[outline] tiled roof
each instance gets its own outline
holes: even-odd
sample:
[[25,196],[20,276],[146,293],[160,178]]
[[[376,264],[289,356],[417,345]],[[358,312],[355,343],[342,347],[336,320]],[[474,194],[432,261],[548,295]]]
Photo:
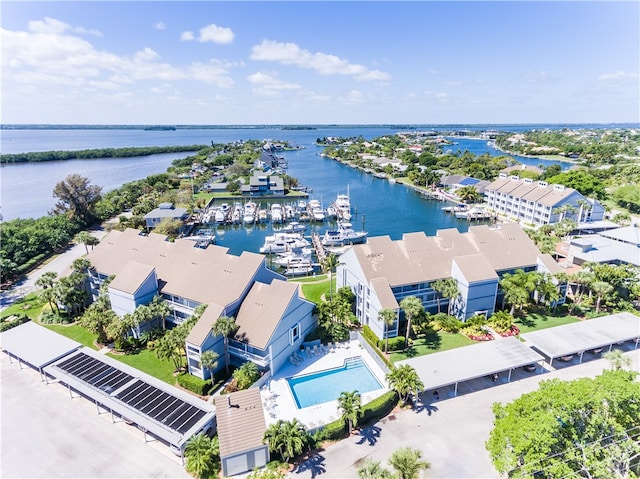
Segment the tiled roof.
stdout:
[[257,387],[249,389],[215,397],[215,402],[220,454],[221,458],[263,447],[263,437],[266,430],[266,424],[261,399],[260,391]]
[[203,343],[211,331],[216,320],[222,315],[224,308],[218,305],[209,305],[204,312],[195,325],[194,325],[186,339],[188,343],[199,346]]
[[524,179],[519,179],[515,177],[508,178],[499,178],[488,185],[485,189],[487,191],[494,191],[548,206],[554,206],[577,191],[561,185],[550,185]]
[[298,284],[282,281],[272,281],[272,284],[254,283],[238,312],[236,319],[237,331],[235,335],[236,339],[262,350],[266,348],[281,319],[294,298],[298,297]]
[[492,229],[485,225],[470,227],[468,233],[459,233],[456,229],[440,230],[436,236],[428,237],[422,232],[405,234],[401,240],[393,241],[387,236],[370,238],[366,244],[353,246],[346,254],[355,254],[365,276],[369,282],[376,278],[385,278],[391,287],[422,282],[428,282],[451,277],[452,260],[472,255],[481,255],[487,263],[462,260],[465,264],[465,275],[472,277],[487,276],[487,264],[494,272],[536,265],[540,254],[535,245],[517,223],[507,223],[496,229]]
[[134,295],[135,293],[146,279],[153,273],[154,269],[153,267],[146,264],[139,263],[134,261],[130,261],[124,266],[120,272],[109,285],[110,288]]

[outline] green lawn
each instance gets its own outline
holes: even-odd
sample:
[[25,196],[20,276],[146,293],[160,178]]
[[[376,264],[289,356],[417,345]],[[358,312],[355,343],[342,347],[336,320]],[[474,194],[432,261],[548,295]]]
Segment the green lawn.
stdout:
[[76,324],[66,325],[52,324],[50,325],[42,325],[45,327],[60,334],[78,342],[95,350],[98,348],[93,344],[97,336],[86,329]]
[[425,336],[414,340],[412,348],[406,352],[400,351],[391,353],[390,360],[394,363],[398,361],[410,358],[444,351],[478,343],[470,339],[466,336],[460,333],[433,332]]
[[108,353],[107,355],[130,366],[142,371],[156,378],[172,385],[176,385],[176,379],[173,374],[174,366],[172,362],[158,359],[153,351],[145,349],[137,353],[133,354],[116,354]]
[[287,280],[290,282],[309,283],[313,282],[317,282],[327,280],[327,275],[323,274],[319,275],[317,275],[309,277],[305,277],[291,278]]
[[8,316],[25,314],[35,321],[40,316],[42,309],[47,303],[41,300],[38,294],[34,293],[30,293],[23,299],[13,304],[2,311],[1,317],[3,318]]
[[580,321],[580,319],[574,316],[567,315],[563,316],[555,316],[538,313],[528,313],[526,317],[517,319],[514,323],[520,330],[521,333],[526,333],[532,331],[544,329]]
[[[302,289],[303,294],[306,299],[319,305],[322,301],[322,297],[324,294],[327,298],[329,295],[329,280],[319,282],[315,283],[303,284]],[[334,294],[335,292],[335,278],[334,281]]]

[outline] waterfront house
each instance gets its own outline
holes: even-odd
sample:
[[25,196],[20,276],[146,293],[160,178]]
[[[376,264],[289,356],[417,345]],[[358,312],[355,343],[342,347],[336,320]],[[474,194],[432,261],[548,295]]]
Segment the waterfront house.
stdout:
[[[389,337],[397,336],[403,316],[399,303],[406,297],[413,296],[420,299],[427,312],[449,311],[463,321],[476,315],[491,315],[502,301],[503,294],[499,286],[499,279],[505,274],[519,270],[552,273],[563,271],[549,254],[542,254],[519,225],[511,223],[494,228],[484,225],[470,227],[468,233],[461,233],[456,229],[438,230],[435,236],[427,237],[424,232],[405,233],[401,240],[394,241],[387,236],[369,238],[366,244],[354,246],[341,255],[336,274],[337,288],[348,286],[355,294],[355,314],[362,325],[368,325],[380,339],[384,337],[385,326],[378,316],[380,310],[388,308],[397,312],[397,320],[388,330]],[[434,282],[449,278],[456,279],[459,294],[450,304],[450,299],[441,297],[434,288]],[[560,303],[564,301],[566,285],[562,284],[560,288],[561,296]]]
[[604,217],[605,209],[597,200],[586,198],[576,190],[562,185],[551,185],[543,181],[535,181],[529,178],[521,179],[516,175],[509,176],[505,173],[500,173],[499,178],[485,187],[485,200],[489,208],[498,213],[505,215],[510,219],[538,226],[546,224],[553,224],[567,219],[579,222],[601,221]]
[[567,258],[570,263],[581,265],[587,262],[612,264],[617,265],[626,264],[640,266],[640,227],[633,225],[625,227],[611,229],[592,234],[572,238],[569,242]]
[[[220,316],[237,316],[239,326],[251,340],[233,349],[232,360],[237,363],[259,358],[259,367],[271,368],[273,357],[277,365],[284,363],[281,358],[296,350],[307,333],[314,327],[311,315],[313,305],[299,298],[296,285],[286,283],[282,276],[267,268],[264,256],[246,251],[239,256],[228,254],[228,248],[212,245],[204,249],[195,247],[193,242],[184,240],[169,242],[165,236],[153,233],[142,235],[138,230],[128,229],[122,232],[113,230],[86,256],[92,266],[89,272],[92,296],[96,298],[100,286],[108,277],[114,277],[107,288],[112,308],[120,316],[134,312],[137,306],[149,303],[157,294],[170,306],[171,314],[166,320],[169,326],[179,324],[193,315],[198,306],[207,305],[205,311],[190,333],[187,343],[189,373],[206,379],[210,373],[200,365],[200,354],[206,350],[214,350],[220,355],[219,368],[224,366],[224,338],[211,334],[211,327]],[[258,313],[259,308],[242,307],[247,297],[252,301],[260,301],[269,307]],[[299,335],[291,343],[281,339],[292,329],[297,330]],[[136,328],[135,335],[158,324],[142,324]],[[258,330],[265,335],[271,331],[267,340],[256,335]]]
[[160,203],[159,206],[144,216],[148,232],[154,228],[164,220],[168,219],[171,220],[177,220],[183,222],[188,219],[189,216],[186,208],[175,207],[172,203]]
[[249,186],[243,185],[242,190],[243,195],[247,194],[251,196],[284,196],[284,184],[283,179],[279,175],[271,174],[260,171],[254,171],[253,175],[250,177]]

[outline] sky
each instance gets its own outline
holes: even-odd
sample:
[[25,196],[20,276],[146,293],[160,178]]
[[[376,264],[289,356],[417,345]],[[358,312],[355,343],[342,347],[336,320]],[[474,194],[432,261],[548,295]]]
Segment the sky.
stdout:
[[78,124],[239,125],[262,124],[418,124],[615,123],[640,122],[640,1],[493,1],[406,1],[301,1],[263,2],[165,1],[44,1],[1,1],[1,123]]

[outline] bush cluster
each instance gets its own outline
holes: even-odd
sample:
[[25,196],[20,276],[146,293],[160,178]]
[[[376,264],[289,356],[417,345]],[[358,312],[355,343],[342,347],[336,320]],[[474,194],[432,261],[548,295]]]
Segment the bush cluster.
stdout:
[[211,380],[204,380],[202,379],[187,373],[183,373],[177,376],[177,381],[180,386],[201,396],[207,395],[211,389],[212,385]]
[[27,315],[21,315],[9,321],[3,320],[0,324],[0,332],[3,332],[31,320]]
[[359,416],[359,424],[365,424],[370,422],[374,422],[388,415],[394,408],[397,405],[399,398],[397,391],[390,391],[366,404],[361,408]]

